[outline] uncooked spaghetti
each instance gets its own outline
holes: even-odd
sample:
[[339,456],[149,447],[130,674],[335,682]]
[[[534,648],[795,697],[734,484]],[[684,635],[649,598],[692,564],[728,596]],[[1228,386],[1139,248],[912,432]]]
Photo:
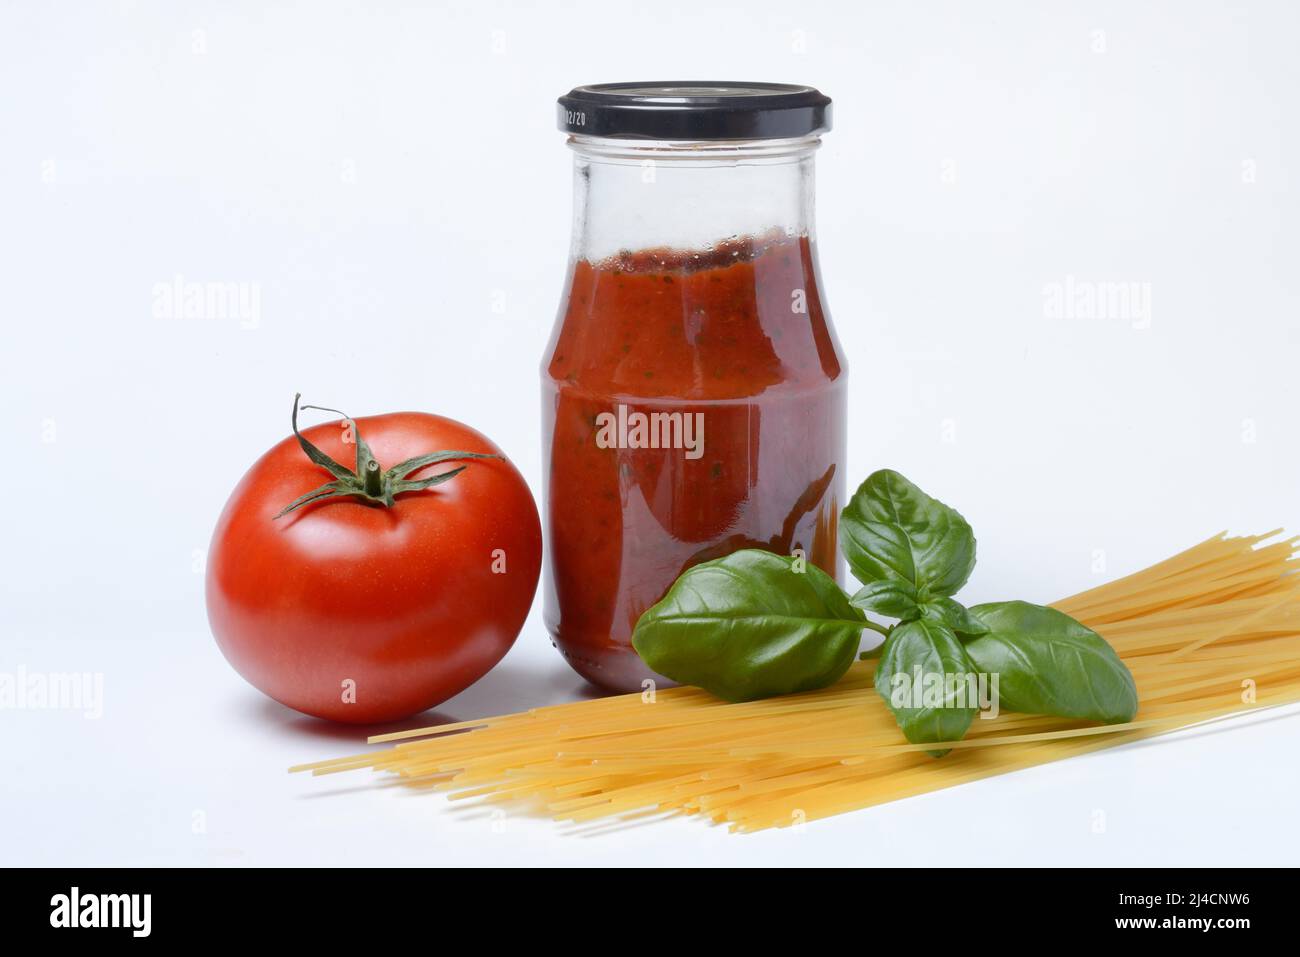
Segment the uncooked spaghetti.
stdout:
[[740,704],[726,704],[697,689],[679,688],[534,709],[527,712],[383,735],[369,741],[398,743],[387,749],[295,767],[318,775],[364,768],[394,773],[411,786],[449,792],[452,799],[475,798],[575,822],[690,814],[746,832],[809,821],[1117,745],[1188,726],[1300,700],[1300,564],[1295,539],[1267,542],[1277,533],[1236,538],[1221,534],[1141,571],[1054,604],[1104,636],[1127,663],[1138,686],[1140,709],[1132,723],[1097,726],[1069,719],[1011,714],[974,722],[968,736],[937,761],[924,753],[936,744],[908,745],[873,687],[874,662],[859,662],[834,686],[813,692]]

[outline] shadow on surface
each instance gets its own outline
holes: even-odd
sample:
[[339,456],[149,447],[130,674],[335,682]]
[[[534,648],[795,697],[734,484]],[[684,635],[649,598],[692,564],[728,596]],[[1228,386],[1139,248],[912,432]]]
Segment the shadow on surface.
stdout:
[[607,693],[585,681],[562,664],[540,671],[503,662],[469,688],[433,709],[395,721],[372,724],[343,724],[305,715],[251,690],[236,706],[261,724],[287,730],[296,736],[364,745],[367,737],[455,723],[523,711],[539,707],[604,697]]

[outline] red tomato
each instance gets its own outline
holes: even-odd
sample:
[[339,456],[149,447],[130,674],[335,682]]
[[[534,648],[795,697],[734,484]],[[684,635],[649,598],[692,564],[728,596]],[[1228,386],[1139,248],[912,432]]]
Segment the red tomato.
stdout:
[[[210,624],[222,653],[245,679],[275,700],[310,715],[351,723],[385,722],[425,710],[464,690],[497,663],[513,644],[531,606],[540,571],[541,537],[536,505],[522,476],[505,457],[439,462],[412,473],[412,479],[427,478],[464,465],[464,471],[432,488],[396,493],[391,508],[353,495],[315,502],[277,519],[285,505],[334,478],[289,437],[261,457],[238,484],[217,523],[207,566],[206,594]],[[502,455],[499,449],[479,432],[450,419],[423,413],[399,413],[356,419],[356,428],[382,468],[432,451],[454,450]],[[354,469],[358,450],[345,419],[304,430],[303,436],[338,463]]]

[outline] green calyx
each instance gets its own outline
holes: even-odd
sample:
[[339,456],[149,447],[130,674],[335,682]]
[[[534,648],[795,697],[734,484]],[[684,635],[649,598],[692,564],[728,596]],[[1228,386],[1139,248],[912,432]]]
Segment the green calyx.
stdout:
[[339,410],[304,404],[301,409],[314,409],[342,416],[350,424],[356,447],[356,469],[350,469],[336,461],[304,437],[297,426],[300,394],[295,394],[292,418],[293,432],[304,452],[310,460],[334,476],[333,480],[299,497],[284,507],[274,518],[278,519],[309,504],[337,498],[351,497],[385,507],[393,507],[397,494],[431,488],[453,478],[468,466],[463,465],[427,478],[409,479],[410,475],[428,466],[451,460],[500,458],[496,455],[452,450],[433,452],[407,459],[386,470],[382,469],[361,434],[355,420]]

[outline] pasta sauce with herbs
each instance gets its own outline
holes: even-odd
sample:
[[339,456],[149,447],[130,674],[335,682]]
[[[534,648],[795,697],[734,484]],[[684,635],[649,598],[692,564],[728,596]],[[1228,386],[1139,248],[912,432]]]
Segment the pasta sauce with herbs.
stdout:
[[659,249],[625,252],[597,263],[579,259],[571,268],[567,293],[543,369],[549,556],[545,621],[555,643],[575,670],[594,683],[615,690],[634,690],[653,675],[630,647],[632,631],[641,613],[660,599],[685,568],[750,546],[790,555],[797,550],[833,576],[837,573],[836,518],[844,499],[845,368],[833,330],[824,312],[811,243],[778,234],[737,239],[700,251]]

